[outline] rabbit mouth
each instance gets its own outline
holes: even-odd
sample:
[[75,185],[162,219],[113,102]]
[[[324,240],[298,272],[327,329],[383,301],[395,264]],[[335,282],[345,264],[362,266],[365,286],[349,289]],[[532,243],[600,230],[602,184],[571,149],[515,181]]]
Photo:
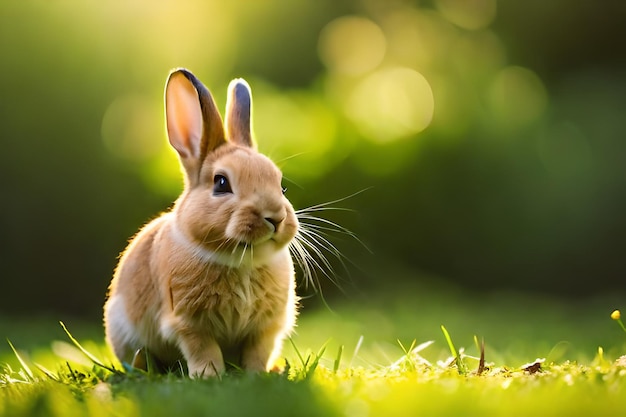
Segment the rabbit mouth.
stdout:
[[222,239],[209,241],[205,240],[197,242],[207,250],[224,255],[230,255],[237,256],[243,252],[254,252],[255,250],[268,245],[268,243],[277,243],[273,233],[262,237],[252,238],[247,236],[243,237],[226,237]]
[[[231,238],[237,248],[255,248],[268,243],[269,242],[276,242],[277,234],[275,230],[270,230],[267,228],[254,227],[253,225],[248,225],[245,229],[233,234]],[[228,230],[226,234],[228,240]]]
[[274,238],[274,233],[271,233],[264,236],[254,239],[242,239],[237,242],[236,247],[239,249],[248,249],[252,248],[253,249],[260,246],[268,243],[269,242],[276,242]]
[[214,261],[233,267],[252,266],[262,264],[270,259],[281,250],[282,246],[279,242],[274,239],[274,234],[253,240],[244,239],[232,240],[230,245],[224,245],[215,252]]

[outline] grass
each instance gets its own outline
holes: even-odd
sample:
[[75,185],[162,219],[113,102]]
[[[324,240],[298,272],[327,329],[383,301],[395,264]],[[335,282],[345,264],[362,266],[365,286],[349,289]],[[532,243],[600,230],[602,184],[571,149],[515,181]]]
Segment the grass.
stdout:
[[[388,296],[362,297],[330,309],[303,311],[298,332],[284,347],[287,370],[282,374],[247,374],[235,371],[216,379],[198,381],[172,374],[160,375],[125,368],[114,360],[102,341],[101,328],[67,321],[71,336],[51,320],[14,322],[0,320],[0,328],[12,341],[0,350],[0,360],[7,362],[0,372],[0,416],[205,416],[361,416],[536,415],[619,415],[626,412],[626,359],[619,359],[626,351],[626,333],[620,329],[621,321],[611,314],[619,299],[566,301],[508,294],[468,294],[459,292],[410,288]],[[42,339],[34,340],[33,329]]]

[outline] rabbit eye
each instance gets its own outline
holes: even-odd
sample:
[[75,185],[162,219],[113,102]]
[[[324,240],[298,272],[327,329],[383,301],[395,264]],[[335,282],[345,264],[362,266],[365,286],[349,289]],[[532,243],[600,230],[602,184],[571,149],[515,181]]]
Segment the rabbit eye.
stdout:
[[232,190],[230,184],[228,180],[224,175],[218,175],[220,174],[214,176],[214,183],[213,194],[216,195],[223,194],[232,193]]

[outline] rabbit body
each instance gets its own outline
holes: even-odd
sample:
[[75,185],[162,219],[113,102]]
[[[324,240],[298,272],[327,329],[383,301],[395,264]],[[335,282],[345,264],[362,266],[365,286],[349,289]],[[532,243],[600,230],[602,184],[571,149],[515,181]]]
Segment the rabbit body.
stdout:
[[283,340],[295,326],[298,299],[295,293],[294,269],[288,246],[296,234],[298,223],[292,206],[283,195],[280,170],[266,157],[256,151],[250,132],[251,101],[249,87],[241,80],[234,80],[229,89],[225,128],[208,90],[187,70],[177,70],[171,74],[166,87],[166,115],[169,141],[178,153],[185,172],[185,189],[170,211],[150,222],[133,238],[121,257],[110,286],[104,316],[107,341],[118,358],[129,363],[138,349],[145,348],[162,363],[172,365],[178,360],[186,360],[190,376],[210,376],[223,372],[228,361],[250,371],[269,371],[281,350]]

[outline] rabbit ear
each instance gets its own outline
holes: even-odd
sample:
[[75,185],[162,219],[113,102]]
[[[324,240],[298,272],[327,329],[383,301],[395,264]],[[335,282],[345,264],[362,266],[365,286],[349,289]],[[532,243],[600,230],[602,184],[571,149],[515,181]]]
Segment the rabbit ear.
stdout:
[[166,84],[165,95],[165,109],[168,137],[171,144],[179,154],[183,163],[188,170],[190,164],[199,166],[208,152],[218,147],[226,142],[224,132],[223,122],[211,95],[205,86],[190,72],[184,69],[178,69],[171,72]]
[[250,88],[246,81],[242,79],[234,79],[229,83],[225,118],[226,122],[226,132],[230,141],[239,145],[248,147],[255,148],[255,144],[252,136],[251,127],[251,109],[252,105],[251,92]]

